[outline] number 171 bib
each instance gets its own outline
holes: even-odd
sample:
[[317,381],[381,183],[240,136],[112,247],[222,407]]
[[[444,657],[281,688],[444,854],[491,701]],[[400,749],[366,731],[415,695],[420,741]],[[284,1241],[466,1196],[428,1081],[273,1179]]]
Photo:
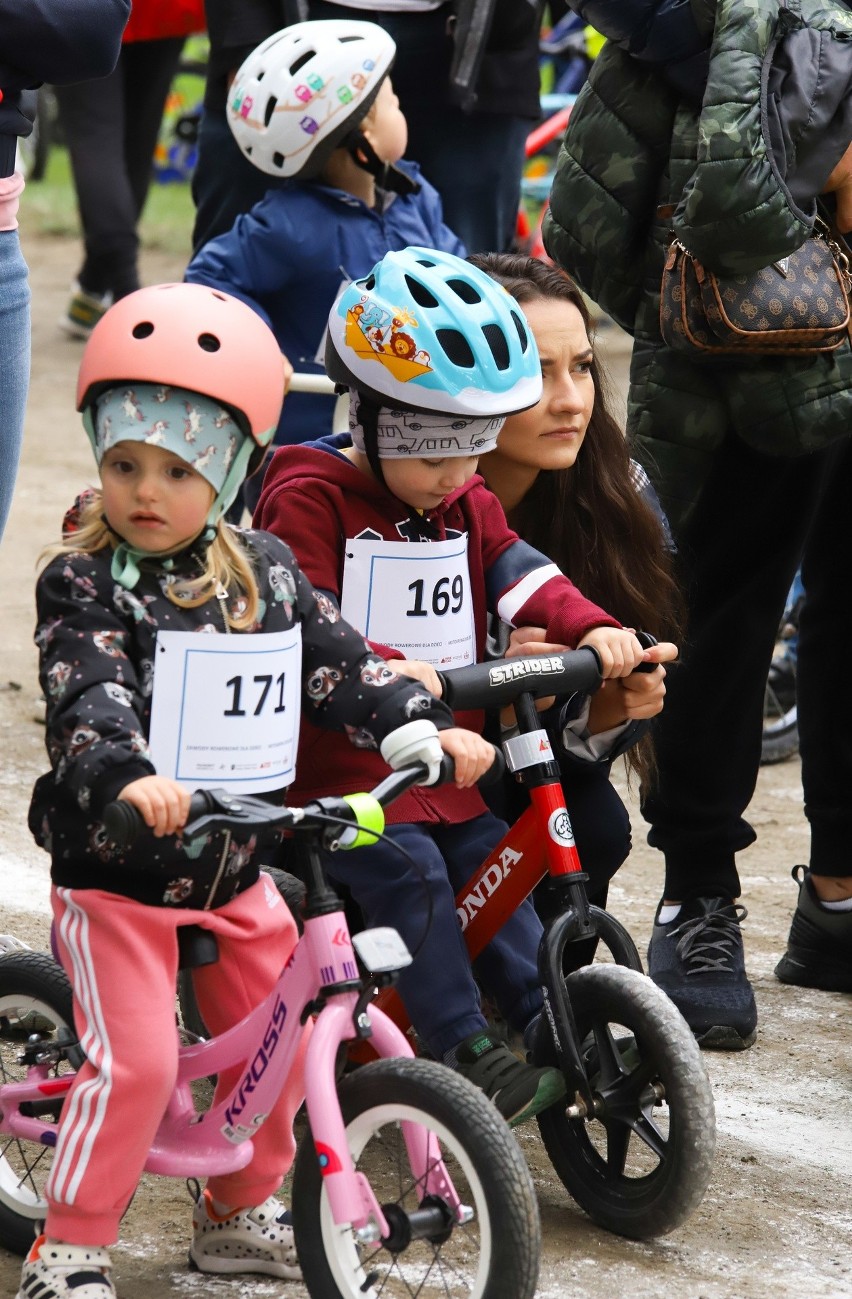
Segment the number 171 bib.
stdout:
[[159,631],[157,635],[150,735],[151,754],[157,772],[195,788],[222,787],[236,793],[261,793],[280,789],[294,781],[301,701],[301,630],[298,626],[286,631],[248,635],[211,635],[194,632]]
[[460,667],[475,662],[475,631],[468,562],[468,539],[466,535],[439,542],[399,542],[362,538],[346,540],[340,611],[345,618],[369,640],[399,649],[408,658],[426,661],[438,668]]

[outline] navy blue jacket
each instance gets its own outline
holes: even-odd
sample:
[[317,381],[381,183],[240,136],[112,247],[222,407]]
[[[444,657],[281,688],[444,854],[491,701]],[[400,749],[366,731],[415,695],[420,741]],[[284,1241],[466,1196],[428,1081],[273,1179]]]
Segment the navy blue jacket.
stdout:
[[[314,182],[297,181],[270,191],[250,212],[237,218],[232,230],[207,243],[194,255],[184,278],[221,289],[244,300],[269,322],[281,349],[298,372],[321,374],[324,337],[329,312],[343,283],[367,274],[385,254],[414,244],[466,256],[460,239],[444,224],[439,194],[421,175],[416,164],[404,161],[398,166],[422,183],[419,193],[405,197],[379,191],[376,210],[347,192]],[[291,393],[285,403],[275,442],[292,444],[322,437],[332,433],[333,397]]]
[[3,0],[0,10],[0,178],[13,173],[17,138],[30,135],[35,108],[34,90],[42,83],[63,84],[98,78],[109,74],[117,62],[122,34],[130,12],[130,0]]

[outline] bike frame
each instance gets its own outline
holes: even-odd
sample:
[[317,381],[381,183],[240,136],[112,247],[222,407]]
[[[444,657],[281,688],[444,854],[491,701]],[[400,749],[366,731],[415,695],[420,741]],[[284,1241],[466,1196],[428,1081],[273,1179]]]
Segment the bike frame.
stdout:
[[[508,768],[518,776],[531,797],[529,805],[456,896],[456,910],[471,960],[475,960],[513,913],[541,881],[549,877],[558,912],[545,922],[537,958],[546,1016],[561,1067],[567,1072],[583,1106],[593,1105],[586,1070],[580,1056],[573,1014],[562,975],[565,950],[571,943],[597,937],[603,940],[618,964],[642,971],[637,949],[626,929],[605,911],[589,904],[585,887],[586,880],[573,834],[560,773],[546,730],[542,728],[534,699],[548,691],[547,676],[537,689],[523,689],[524,670],[534,678],[536,659],[512,661],[525,666],[514,689],[501,681],[502,698],[491,699],[488,664],[442,673],[445,695],[452,708],[480,708],[510,701],[514,705],[519,734],[503,742]],[[404,1030],[410,1023],[400,996],[392,988],[381,991],[376,1003]],[[463,683],[459,689],[452,688],[456,679]],[[356,1047],[359,1060],[365,1054]]]
[[[305,1021],[317,1013],[305,1061],[306,1106],[332,1215],[338,1225],[349,1224],[366,1239],[390,1234],[389,1226],[366,1177],[354,1170],[336,1090],[335,1064],[341,1042],[368,1035],[377,1055],[385,1057],[414,1055],[403,1033],[381,1010],[369,1005],[373,984],[361,978],[343,909],[326,910],[324,914],[306,917],[304,933],[269,995],[243,1020],[216,1038],[180,1048],[177,1083],[145,1164],[145,1171],[183,1177],[210,1177],[246,1167],[253,1157],[251,1138],[271,1110],[293,1064]],[[52,1108],[70,1090],[75,1074],[47,1077],[52,1061],[30,1067],[26,1082],[0,1086],[0,1131],[50,1147],[56,1144],[58,1123],[38,1117],[38,1109]],[[413,1178],[449,1204],[461,1222],[464,1210],[444,1165],[434,1135],[415,1123],[404,1123],[403,1131]],[[226,1097],[202,1115],[195,1109],[190,1088],[191,1082],[242,1064],[242,1077]]]

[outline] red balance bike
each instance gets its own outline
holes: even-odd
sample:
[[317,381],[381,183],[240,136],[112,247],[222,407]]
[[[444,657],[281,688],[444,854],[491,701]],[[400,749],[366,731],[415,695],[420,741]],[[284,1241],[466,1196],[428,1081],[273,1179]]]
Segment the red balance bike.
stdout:
[[[646,976],[630,934],[609,913],[588,903],[583,872],[551,743],[534,705],[537,698],[593,692],[602,684],[599,663],[593,650],[585,649],[546,656],[495,660],[441,673],[444,699],[453,710],[514,708],[519,733],[502,743],[508,769],[528,792],[531,803],[457,896],[457,913],[473,961],[513,911],[547,877],[553,912],[545,923],[538,961],[545,1011],[532,1057],[536,1064],[558,1066],[567,1078],[567,1099],[536,1117],[544,1144],[560,1180],[583,1209],[600,1225],[625,1236],[642,1239],[669,1232],[683,1222],[700,1203],[709,1181],[715,1144],[715,1119],[712,1092],[696,1040],[674,1003]],[[592,938],[609,958],[572,971],[571,948]],[[398,993],[389,988],[379,994],[379,1004],[402,1028],[410,1025]]]

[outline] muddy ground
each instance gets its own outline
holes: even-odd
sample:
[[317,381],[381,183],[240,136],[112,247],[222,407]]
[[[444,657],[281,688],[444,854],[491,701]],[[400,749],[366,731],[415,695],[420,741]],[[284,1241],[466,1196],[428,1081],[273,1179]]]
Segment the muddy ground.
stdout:
[[[798,761],[763,769],[749,816],[759,833],[758,844],[742,857],[748,966],[755,985],[761,1022],[756,1046],[741,1055],[705,1055],[715,1094],[719,1133],[716,1165],[707,1196],[688,1223],[663,1240],[638,1244],[610,1236],[590,1223],[568,1197],[545,1158],[534,1126],[522,1131],[521,1142],[534,1173],[545,1230],[540,1299],[650,1299],[663,1293],[695,1299],[830,1299],[852,1295],[852,1024],[850,997],[784,988],[771,974],[784,945],[796,892],[788,874],[793,864],[806,859],[808,838],[802,811]],[[34,299],[34,366],[25,450],[13,511],[0,556],[3,631],[0,664],[0,868],[0,933],[12,933],[40,948],[49,936],[47,860],[28,838],[25,815],[32,781],[45,767],[32,642],[34,570],[39,549],[58,534],[64,509],[93,472],[88,446],[74,410],[75,375],[81,348],[56,329],[77,254],[68,240],[32,237],[25,246],[31,264]],[[303,1299],[304,1288],[262,1280],[219,1280],[188,1273],[185,1266],[190,1206],[183,1183],[145,1177],[126,1221],[122,1244],[113,1251],[121,1299],[150,1299],[199,1294],[220,1299],[281,1294]],[[612,908],[644,947],[661,883],[661,859],[645,846],[642,820],[631,802],[636,848],[612,890]],[[146,283],[181,277],[182,263],[173,256],[148,251],[142,263]],[[626,346],[615,330],[602,332],[614,372],[623,383]],[[15,1294],[20,1261],[0,1250],[0,1292]]]

